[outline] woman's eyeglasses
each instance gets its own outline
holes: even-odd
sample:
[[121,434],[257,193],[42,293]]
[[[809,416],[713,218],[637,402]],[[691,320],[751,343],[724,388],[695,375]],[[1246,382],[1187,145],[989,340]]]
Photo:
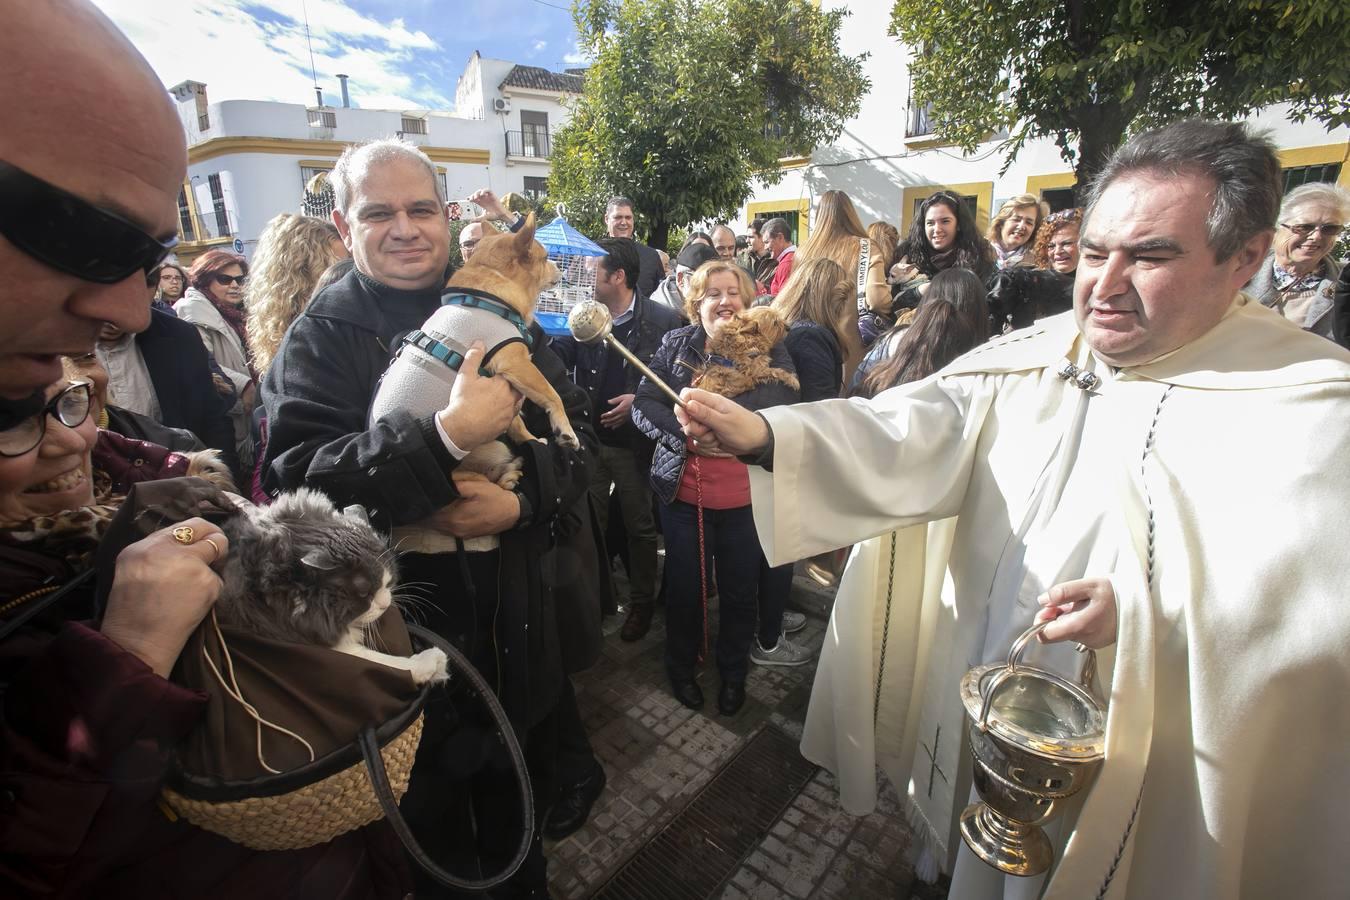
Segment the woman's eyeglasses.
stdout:
[[28,453],[40,445],[45,435],[47,419],[51,415],[68,428],[77,428],[87,419],[91,408],[91,382],[75,382],[62,390],[47,403],[38,413],[19,422],[11,428],[0,431],[0,457],[17,457]]
[[118,214],[100,208],[75,195],[35,177],[8,163],[0,161],[0,234],[31,257],[57,270],[94,283],[117,284],[139,271],[149,272],[161,263],[178,242],[177,236],[160,241]]
[[241,275],[233,276],[221,273],[217,273],[213,275],[213,279],[216,284],[223,286],[234,284],[242,286],[246,283],[247,276],[242,274]]
[[1344,230],[1344,226],[1340,224],[1297,223],[1293,224],[1279,223],[1284,227],[1303,237],[1311,236],[1315,231],[1326,237],[1336,237]]

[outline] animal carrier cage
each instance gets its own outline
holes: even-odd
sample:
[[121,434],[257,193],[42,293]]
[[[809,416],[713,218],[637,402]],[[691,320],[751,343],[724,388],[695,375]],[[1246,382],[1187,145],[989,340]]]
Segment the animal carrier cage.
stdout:
[[560,276],[558,283],[540,293],[535,312],[536,319],[547,333],[555,336],[568,335],[567,322],[568,313],[577,302],[593,299],[599,258],[606,256],[606,251],[580,233],[560,216],[536,231],[535,239],[547,250],[549,259],[557,266]]

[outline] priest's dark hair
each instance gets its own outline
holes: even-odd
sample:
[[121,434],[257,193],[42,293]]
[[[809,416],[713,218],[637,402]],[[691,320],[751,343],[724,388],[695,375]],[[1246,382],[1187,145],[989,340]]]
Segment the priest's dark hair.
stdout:
[[852,393],[856,396],[871,397],[891,387],[927,378],[964,353],[984,342],[989,334],[987,295],[984,284],[976,274],[965,268],[949,268],[935,274],[909,328],[896,327],[904,332],[896,339],[889,333],[878,340],[879,345],[896,340],[895,348],[889,357],[871,368]]
[[1193,174],[1214,180],[1215,194],[1206,222],[1209,245],[1220,262],[1228,259],[1257,234],[1274,228],[1281,202],[1282,176],[1276,150],[1266,131],[1258,131],[1245,124],[1189,119],[1137,135],[1117,150],[1107,161],[1089,188],[1084,217],[1084,229],[1104,191],[1117,179],[1135,174],[1150,174],[1163,179]]

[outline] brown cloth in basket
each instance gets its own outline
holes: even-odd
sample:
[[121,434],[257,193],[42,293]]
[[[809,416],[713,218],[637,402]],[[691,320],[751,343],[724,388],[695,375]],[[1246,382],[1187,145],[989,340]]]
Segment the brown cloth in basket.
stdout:
[[[362,727],[380,725],[404,713],[422,692],[408,672],[327,648],[266,639],[232,629],[222,628],[240,693],[262,718],[301,736],[312,746],[315,760],[354,742]],[[179,761],[183,772],[230,782],[247,781],[272,774],[259,762],[257,722],[241,704],[229,695],[202,658],[204,645],[227,683],[234,684],[209,617],[190,638],[171,677],[174,682],[210,695],[203,722],[179,749]],[[262,725],[262,755],[269,766],[283,773],[310,763],[309,751],[298,740]],[[392,606],[372,628],[371,646],[381,651],[405,657],[413,653],[400,610]]]
[[[353,745],[360,730],[367,725],[379,726],[405,713],[421,693],[408,672],[326,648],[264,639],[230,629],[222,629],[242,695],[263,718],[298,734],[312,745],[316,760],[343,746]],[[259,761],[256,721],[224,689],[207,667],[201,651],[204,643],[228,683],[230,675],[209,615],[188,640],[171,677],[176,683],[205,692],[211,698],[202,724],[180,748],[180,769],[193,776],[244,782],[270,774]],[[217,488],[199,478],[185,477],[139,483],[132,487],[99,546],[97,567],[99,578],[97,609],[105,609],[114,574],[116,558],[123,548],[157,530],[197,514],[216,523],[239,512],[232,501]],[[272,768],[284,772],[310,763],[309,752],[299,741],[263,726],[262,754]],[[411,655],[410,640],[400,612],[392,606],[372,628],[372,648],[396,655]]]

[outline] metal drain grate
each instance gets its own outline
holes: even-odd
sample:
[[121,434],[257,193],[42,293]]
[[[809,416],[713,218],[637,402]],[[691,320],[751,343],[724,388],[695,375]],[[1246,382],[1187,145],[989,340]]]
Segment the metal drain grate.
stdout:
[[795,740],[776,728],[766,727],[759,731],[675,818],[642,847],[593,895],[593,900],[704,900],[715,893],[766,834],[813,775],[817,767],[801,757]]

